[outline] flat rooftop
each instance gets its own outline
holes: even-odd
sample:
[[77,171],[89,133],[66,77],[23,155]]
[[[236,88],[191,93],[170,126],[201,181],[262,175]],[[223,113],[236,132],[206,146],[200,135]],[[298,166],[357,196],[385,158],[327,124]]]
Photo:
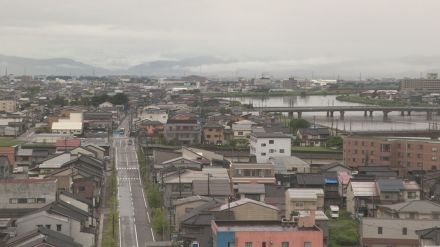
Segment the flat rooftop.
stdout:
[[289,231],[293,232],[298,231],[320,231],[319,228],[315,227],[300,228],[294,223],[283,223],[280,221],[214,221],[217,226],[217,231],[238,231],[261,232],[284,232]]

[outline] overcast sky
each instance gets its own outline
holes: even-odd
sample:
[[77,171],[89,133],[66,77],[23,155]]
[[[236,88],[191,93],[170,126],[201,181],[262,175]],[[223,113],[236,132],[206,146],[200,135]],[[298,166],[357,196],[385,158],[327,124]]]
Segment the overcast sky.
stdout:
[[162,59],[177,59],[205,55],[251,63],[285,64],[291,66],[310,63],[323,64],[353,60],[392,59],[416,56],[440,56],[440,0],[415,1],[411,0],[229,0],[79,0],[70,1],[50,0],[1,0],[0,15],[0,54],[37,58],[68,57],[90,64],[110,68],[121,68],[147,61]]

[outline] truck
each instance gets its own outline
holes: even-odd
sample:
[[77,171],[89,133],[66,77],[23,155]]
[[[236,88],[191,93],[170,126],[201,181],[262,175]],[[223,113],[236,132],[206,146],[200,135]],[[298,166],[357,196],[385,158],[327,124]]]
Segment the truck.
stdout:
[[331,218],[335,219],[338,218],[339,218],[339,206],[335,205],[330,205],[330,214]]

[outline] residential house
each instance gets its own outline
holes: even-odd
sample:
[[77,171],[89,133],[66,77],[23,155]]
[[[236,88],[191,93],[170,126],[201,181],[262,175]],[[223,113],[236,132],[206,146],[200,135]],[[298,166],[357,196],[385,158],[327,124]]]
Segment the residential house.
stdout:
[[53,230],[48,229],[42,226],[40,226],[28,232],[23,233],[7,241],[4,247],[20,247],[24,246],[29,247],[74,247],[84,247],[76,241],[71,237]]
[[419,220],[401,219],[379,218],[374,218],[366,217],[361,219],[360,228],[361,246],[376,247],[388,246],[393,247],[408,246],[419,246],[419,237],[417,233],[424,229],[438,227],[440,226],[440,220]]
[[166,111],[158,109],[148,108],[143,109],[143,110],[139,116],[140,119],[143,120],[155,121],[159,122],[163,124],[166,124],[168,119],[168,115]]
[[232,123],[233,139],[247,139],[250,135],[252,132],[252,127],[256,125],[256,123],[248,120],[242,120]]
[[57,188],[56,184],[56,180],[48,179],[4,179],[0,181],[0,194],[2,195],[0,198],[0,210],[7,209],[35,209],[40,208],[56,200],[56,196]]
[[282,157],[272,157],[268,160],[274,165],[274,170],[275,174],[285,174],[306,173],[310,173],[310,164],[307,162],[295,156],[286,156]]
[[300,142],[300,146],[325,146],[327,141],[330,136],[330,131],[328,128],[316,127],[312,127],[310,128],[302,128],[298,129],[297,133],[297,140]]
[[353,214],[358,214],[363,216],[374,215],[375,208],[378,203],[379,205],[379,196],[377,190],[375,181],[350,181],[347,191],[346,202],[347,211]]
[[146,119],[140,121],[136,123],[137,127],[137,128],[140,132],[144,132],[149,139],[156,139],[161,138],[164,134],[165,124],[159,121],[154,121]]
[[274,172],[274,168],[272,164],[265,164],[259,163],[261,164],[249,163],[232,163],[230,166],[230,175],[233,185],[245,183],[249,184],[253,183],[262,184],[274,184],[275,182]]
[[236,197],[240,199],[244,199],[246,198],[258,201],[260,201],[264,202],[266,193],[265,190],[265,184],[238,184],[237,187]]
[[222,125],[215,123],[208,123],[203,126],[202,137],[204,145],[205,144],[214,144],[216,145],[220,144],[224,144],[225,140],[224,132],[224,128]]
[[57,155],[51,157],[43,161],[39,164],[36,166],[32,168],[30,168],[28,173],[29,177],[37,177],[40,175],[46,175],[58,169],[62,168],[64,164],[72,159],[72,155],[70,153],[66,152],[67,153],[61,153]]
[[219,220],[212,221],[212,226],[213,246],[220,247],[227,247],[232,245],[237,246],[280,246],[303,247],[309,247],[314,246],[319,247],[323,247],[323,233],[315,224],[314,214],[305,218],[308,219],[302,219],[296,224],[286,224],[279,221],[217,221]]
[[164,201],[164,205],[171,208],[173,200],[189,196],[196,195],[206,196],[225,199],[229,197],[232,194],[230,186],[230,179],[227,170],[223,168],[204,168],[201,170],[197,170],[183,169],[166,174],[160,182],[162,184]]
[[91,214],[76,207],[70,204],[58,201],[30,213],[16,220],[17,229],[16,230],[17,235],[24,234],[39,227],[44,227],[48,229],[56,231],[60,233],[71,237],[76,242],[85,247],[92,247],[95,243],[95,231],[96,223]]
[[265,163],[269,162],[270,157],[291,157],[291,138],[283,133],[270,133],[258,132],[250,134],[250,154],[255,155],[257,163]]
[[56,144],[56,151],[59,152],[67,152],[72,150],[81,146],[81,140],[79,139],[63,139],[65,140],[59,139],[61,140],[57,140],[55,146]]
[[418,235],[419,239],[419,245],[417,246],[423,247],[436,246],[440,246],[440,227],[431,227],[433,228],[429,228],[420,230],[416,230],[416,234]]
[[270,205],[260,202],[248,199],[241,200],[233,202],[226,203],[211,199],[211,200],[182,216],[180,222],[181,222],[180,231],[186,244],[186,242],[198,241],[200,245],[208,246],[212,246],[211,220],[226,220],[235,221],[241,219],[256,221],[277,220],[279,216],[278,209]]
[[307,210],[305,211],[315,210],[313,211],[319,210],[323,210],[324,206],[324,189],[297,188],[293,189],[286,189],[285,196],[285,217],[290,220],[294,212]]
[[180,227],[180,220],[183,216],[184,215],[190,212],[194,209],[204,204],[209,201],[214,200],[211,198],[203,196],[195,195],[196,196],[191,196],[175,200],[174,200],[173,204],[174,210],[174,221],[173,221],[175,228],[176,231],[179,231]]
[[168,142],[179,143],[186,145],[190,145],[200,143],[201,139],[201,131],[200,124],[198,120],[194,118],[184,118],[174,119],[172,118],[167,121],[165,129],[165,137]]
[[391,218],[424,220],[440,220],[440,204],[431,201],[425,200],[413,200],[411,201],[404,202],[388,205],[377,205],[377,218]]
[[36,149],[30,148],[25,148],[19,147],[16,154],[16,166],[19,167],[23,167],[23,168],[26,173],[29,168],[29,167],[33,167],[37,164],[43,161],[48,158],[50,154],[48,150],[43,150],[35,148]]
[[381,205],[382,204],[390,204],[397,203],[403,201],[403,194],[402,192],[404,188],[402,179],[396,179],[378,179],[376,182],[377,190]]

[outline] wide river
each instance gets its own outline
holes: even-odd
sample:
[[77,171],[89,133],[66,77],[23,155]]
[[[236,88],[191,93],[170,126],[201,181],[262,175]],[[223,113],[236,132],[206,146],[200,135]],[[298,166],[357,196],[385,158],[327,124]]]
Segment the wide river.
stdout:
[[[427,121],[426,113],[422,112],[412,112],[410,116],[401,116],[399,112],[390,112],[386,121],[383,120],[383,113],[378,111],[373,113],[373,117],[364,117],[364,112],[346,112],[343,121],[339,117],[339,112],[335,112],[333,118],[328,118],[325,112],[319,112],[303,113],[303,118],[322,125],[336,128],[340,130],[355,131],[388,130],[394,131],[405,130],[427,130],[430,128],[435,128],[440,117],[433,113],[432,121]],[[359,106],[363,104],[338,101],[335,95],[330,95],[326,96],[288,96],[263,98],[255,97],[235,97],[227,99],[241,102],[243,104],[251,104],[255,107],[290,107],[313,106]],[[438,127],[440,128],[440,123]]]

